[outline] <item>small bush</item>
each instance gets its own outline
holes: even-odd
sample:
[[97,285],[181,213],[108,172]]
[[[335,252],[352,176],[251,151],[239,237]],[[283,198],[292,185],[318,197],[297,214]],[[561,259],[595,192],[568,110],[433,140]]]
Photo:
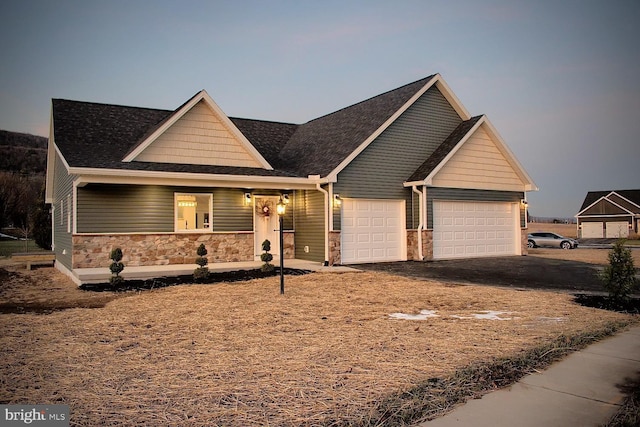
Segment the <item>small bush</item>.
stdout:
[[194,270],[193,277],[196,282],[204,281],[208,279],[210,273],[208,267],[206,267],[208,263],[208,259],[205,257],[208,252],[204,244],[200,244],[200,245],[197,249],[197,257],[195,262],[199,267]]
[[620,240],[615,243],[613,248],[608,255],[609,265],[605,266],[604,270],[601,274],[600,277],[612,303],[616,304],[626,302],[636,286],[635,269],[631,251],[624,246],[625,240]]
[[110,258],[113,262],[111,264],[109,268],[113,276],[110,279],[110,284],[115,288],[121,286],[124,282],[124,278],[120,274],[123,270],[125,266],[121,261],[123,258],[123,251],[119,248],[114,248],[110,254]]
[[261,267],[261,271],[266,273],[267,272],[273,272],[276,268],[270,263],[273,259],[273,255],[268,252],[271,250],[271,245],[268,239],[262,243],[262,250],[264,251],[261,255],[261,260],[265,263]]

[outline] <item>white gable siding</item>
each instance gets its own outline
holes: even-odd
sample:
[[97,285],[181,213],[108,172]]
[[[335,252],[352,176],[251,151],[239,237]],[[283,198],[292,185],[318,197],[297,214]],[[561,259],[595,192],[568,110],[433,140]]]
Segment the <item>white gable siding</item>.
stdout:
[[480,127],[474,133],[433,178],[433,185],[439,187],[482,189],[510,191],[524,191],[524,184],[515,172],[512,167],[484,129]]
[[234,136],[213,113],[210,109],[202,100],[154,141],[141,153],[136,157],[136,161],[189,164],[198,164],[262,168],[262,166]]

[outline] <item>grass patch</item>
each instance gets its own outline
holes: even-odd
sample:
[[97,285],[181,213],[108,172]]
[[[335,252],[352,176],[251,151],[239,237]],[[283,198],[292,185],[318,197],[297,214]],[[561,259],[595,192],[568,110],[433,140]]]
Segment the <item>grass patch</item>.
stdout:
[[0,240],[0,257],[10,257],[13,253],[30,251],[37,250],[43,250],[32,240],[17,240],[9,239],[5,240]]
[[640,379],[636,379],[624,385],[624,390],[627,394],[627,398],[625,399],[624,403],[616,414],[604,427],[635,427],[640,425]]

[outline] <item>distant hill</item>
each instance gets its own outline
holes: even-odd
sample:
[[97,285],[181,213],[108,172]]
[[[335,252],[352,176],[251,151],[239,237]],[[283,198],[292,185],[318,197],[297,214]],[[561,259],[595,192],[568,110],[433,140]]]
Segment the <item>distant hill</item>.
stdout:
[[0,130],[0,171],[9,171],[28,175],[37,174],[44,174],[46,170],[47,145],[48,139],[45,137],[28,134],[12,132]]

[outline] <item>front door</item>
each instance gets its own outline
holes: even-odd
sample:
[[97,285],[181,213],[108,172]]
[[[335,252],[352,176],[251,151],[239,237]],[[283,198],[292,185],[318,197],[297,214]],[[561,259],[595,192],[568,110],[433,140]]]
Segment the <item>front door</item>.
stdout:
[[270,253],[274,256],[274,260],[279,257],[279,225],[278,216],[276,211],[276,207],[279,200],[278,197],[260,196],[254,197],[254,225],[255,247],[255,256],[256,260],[260,260],[260,256],[263,252],[262,247],[263,240],[268,240],[272,243]]

